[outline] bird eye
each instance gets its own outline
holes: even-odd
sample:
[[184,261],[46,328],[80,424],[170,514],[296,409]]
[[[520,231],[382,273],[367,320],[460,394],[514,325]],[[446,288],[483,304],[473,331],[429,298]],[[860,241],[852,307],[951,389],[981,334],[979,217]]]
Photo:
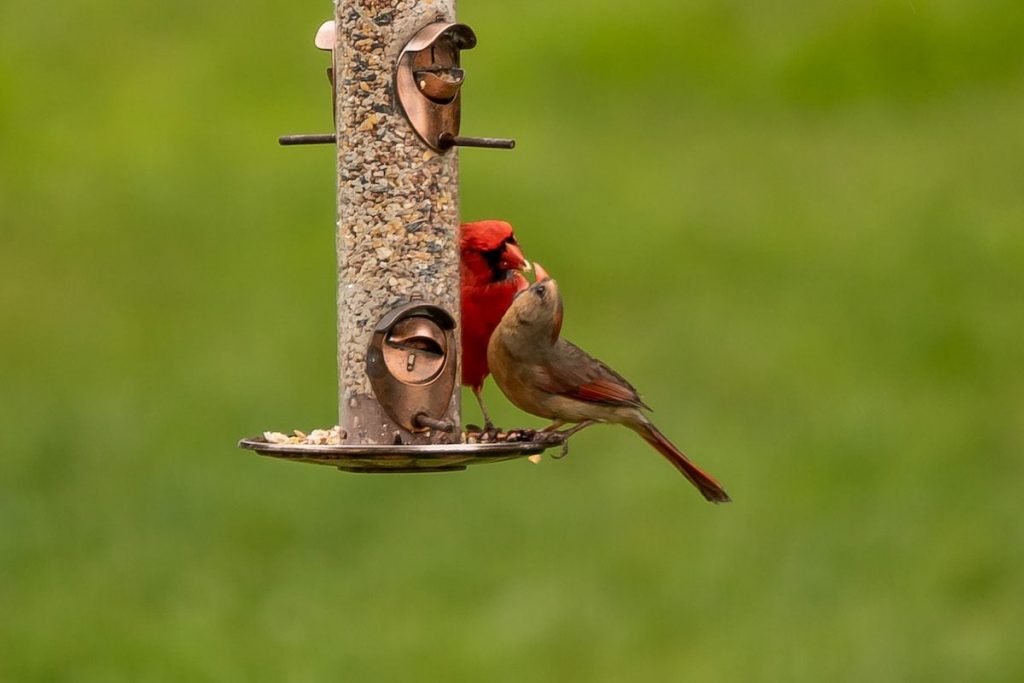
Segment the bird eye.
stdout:
[[534,286],[532,289],[533,293],[540,299],[544,299],[545,297],[546,291],[545,287],[541,286]]

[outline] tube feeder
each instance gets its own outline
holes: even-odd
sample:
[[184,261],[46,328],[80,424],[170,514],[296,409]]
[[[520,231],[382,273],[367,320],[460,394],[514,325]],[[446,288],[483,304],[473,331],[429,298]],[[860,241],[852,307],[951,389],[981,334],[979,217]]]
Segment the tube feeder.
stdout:
[[335,429],[285,435],[272,432],[239,441],[239,446],[267,456],[326,465],[353,472],[416,472],[461,470],[470,464],[487,463],[540,453],[565,441],[562,435],[525,429],[493,433],[467,432],[461,428],[459,368],[460,274],[459,259],[458,146],[513,149],[512,139],[466,137],[460,134],[461,88],[466,75],[461,66],[461,51],[475,47],[477,39],[470,27],[455,22],[455,0],[337,0],[334,20],[325,22],[316,33],[315,46],[333,54],[328,72],[334,103],[335,133],[282,136],[281,145],[335,144],[337,153],[337,265],[339,422]]

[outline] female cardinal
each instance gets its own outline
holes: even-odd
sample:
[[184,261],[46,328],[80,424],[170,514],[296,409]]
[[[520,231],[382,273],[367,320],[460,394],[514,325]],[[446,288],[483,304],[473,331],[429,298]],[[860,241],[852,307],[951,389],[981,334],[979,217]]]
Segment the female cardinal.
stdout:
[[492,335],[488,348],[489,366],[498,386],[514,405],[529,413],[555,420],[548,430],[555,429],[566,423],[581,423],[564,433],[566,437],[595,422],[610,422],[624,425],[635,431],[667,459],[711,502],[729,502],[730,498],[720,484],[694,464],[659,431],[642,411],[647,407],[630,383],[609,367],[559,336],[563,317],[563,305],[556,280],[549,279],[537,263],[538,281],[520,293],[509,308]]
[[491,335],[518,292],[530,285],[520,272],[530,267],[515,239],[512,226],[506,222],[495,219],[461,224],[460,238],[461,260],[461,299],[462,321],[461,338],[462,360],[462,384],[471,388],[479,404],[488,430],[494,428],[481,396],[483,382],[488,374],[487,347]]

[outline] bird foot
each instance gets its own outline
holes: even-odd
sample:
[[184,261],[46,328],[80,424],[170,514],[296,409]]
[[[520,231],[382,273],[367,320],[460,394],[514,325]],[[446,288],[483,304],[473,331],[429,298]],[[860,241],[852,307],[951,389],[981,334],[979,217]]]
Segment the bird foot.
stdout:
[[496,426],[492,423],[485,423],[484,427],[482,428],[474,424],[467,424],[465,427],[465,432],[471,443],[485,443],[525,441],[533,440],[534,430],[512,430],[506,431]]
[[465,425],[465,431],[470,432],[477,432],[481,433],[502,431],[490,422],[486,422],[482,428],[476,424],[470,423]]

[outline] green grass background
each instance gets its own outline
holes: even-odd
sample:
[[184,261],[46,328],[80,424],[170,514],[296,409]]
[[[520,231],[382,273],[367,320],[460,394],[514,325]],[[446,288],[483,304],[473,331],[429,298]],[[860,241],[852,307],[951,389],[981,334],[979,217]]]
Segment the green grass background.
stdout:
[[[727,485],[736,503],[713,508],[631,432],[604,426],[580,434],[568,459],[534,466],[522,460],[446,475],[363,477],[254,457],[233,447],[243,434],[334,425],[333,163],[329,148],[279,149],[277,134],[330,130],[325,55],[311,47],[314,30],[330,13],[330,2],[5,3],[0,10],[0,600],[0,681],[1024,681],[1024,77],[1024,6],[1017,0],[865,0],[821,2],[705,0],[462,2],[461,18],[477,30],[480,46],[468,54],[463,131],[517,138],[517,150],[462,152],[462,217],[510,219],[527,251],[560,279],[566,300],[566,334],[631,378],[654,407],[658,425]],[[491,385],[489,400],[503,424],[541,424],[506,405]]]

